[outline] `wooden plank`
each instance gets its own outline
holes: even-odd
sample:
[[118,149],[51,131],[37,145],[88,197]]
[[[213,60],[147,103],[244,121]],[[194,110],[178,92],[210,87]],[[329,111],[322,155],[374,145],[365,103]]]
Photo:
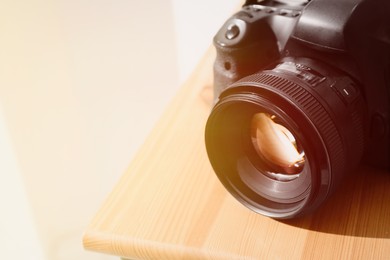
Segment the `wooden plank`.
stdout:
[[212,105],[212,67],[215,56],[214,50],[210,49],[193,74],[174,99],[132,163],[85,232],[83,242],[86,249],[133,259],[390,259],[390,172],[362,166],[344,186],[314,214],[298,219],[287,221],[278,221],[253,213],[232,198],[222,186],[212,170],[206,154],[204,143],[204,126]]

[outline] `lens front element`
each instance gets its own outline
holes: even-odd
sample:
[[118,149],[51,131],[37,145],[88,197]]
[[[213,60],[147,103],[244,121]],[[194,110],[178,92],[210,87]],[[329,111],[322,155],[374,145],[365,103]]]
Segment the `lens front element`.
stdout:
[[275,172],[279,172],[283,174],[292,175],[299,174],[302,170],[305,162],[304,151],[300,151],[296,140],[294,136],[286,127],[279,123],[274,121],[277,119],[274,115],[270,115],[265,113],[257,113],[253,116],[251,124],[252,142],[258,154],[269,168],[268,171]]

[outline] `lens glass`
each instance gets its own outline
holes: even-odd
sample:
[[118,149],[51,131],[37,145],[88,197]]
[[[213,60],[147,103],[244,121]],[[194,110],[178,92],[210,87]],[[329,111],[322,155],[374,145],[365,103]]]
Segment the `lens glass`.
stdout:
[[251,131],[252,143],[262,163],[262,172],[272,178],[283,181],[288,181],[297,178],[304,168],[305,162],[305,154],[302,148],[292,133],[287,127],[282,124],[275,115],[260,112],[253,115],[251,122]]

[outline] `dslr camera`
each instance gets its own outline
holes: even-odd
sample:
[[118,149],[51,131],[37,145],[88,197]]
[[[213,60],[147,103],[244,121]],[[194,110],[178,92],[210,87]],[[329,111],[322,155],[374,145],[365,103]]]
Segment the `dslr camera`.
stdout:
[[244,205],[256,212],[273,218],[284,219],[297,217],[312,211],[322,204],[342,182],[354,177],[354,170],[361,162],[377,167],[389,167],[390,133],[390,0],[247,0],[239,12],[230,17],[214,37],[214,43],[217,54],[214,65],[214,87],[215,103],[207,122],[205,132],[206,149],[214,171],[227,190]]

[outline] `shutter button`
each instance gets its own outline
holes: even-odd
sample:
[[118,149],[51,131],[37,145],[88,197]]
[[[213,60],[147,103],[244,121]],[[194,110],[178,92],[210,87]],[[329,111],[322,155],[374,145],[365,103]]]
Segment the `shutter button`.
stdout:
[[240,31],[239,27],[235,24],[231,24],[233,25],[229,25],[229,27],[227,29],[225,36],[228,40],[231,40],[235,38],[239,35]]

